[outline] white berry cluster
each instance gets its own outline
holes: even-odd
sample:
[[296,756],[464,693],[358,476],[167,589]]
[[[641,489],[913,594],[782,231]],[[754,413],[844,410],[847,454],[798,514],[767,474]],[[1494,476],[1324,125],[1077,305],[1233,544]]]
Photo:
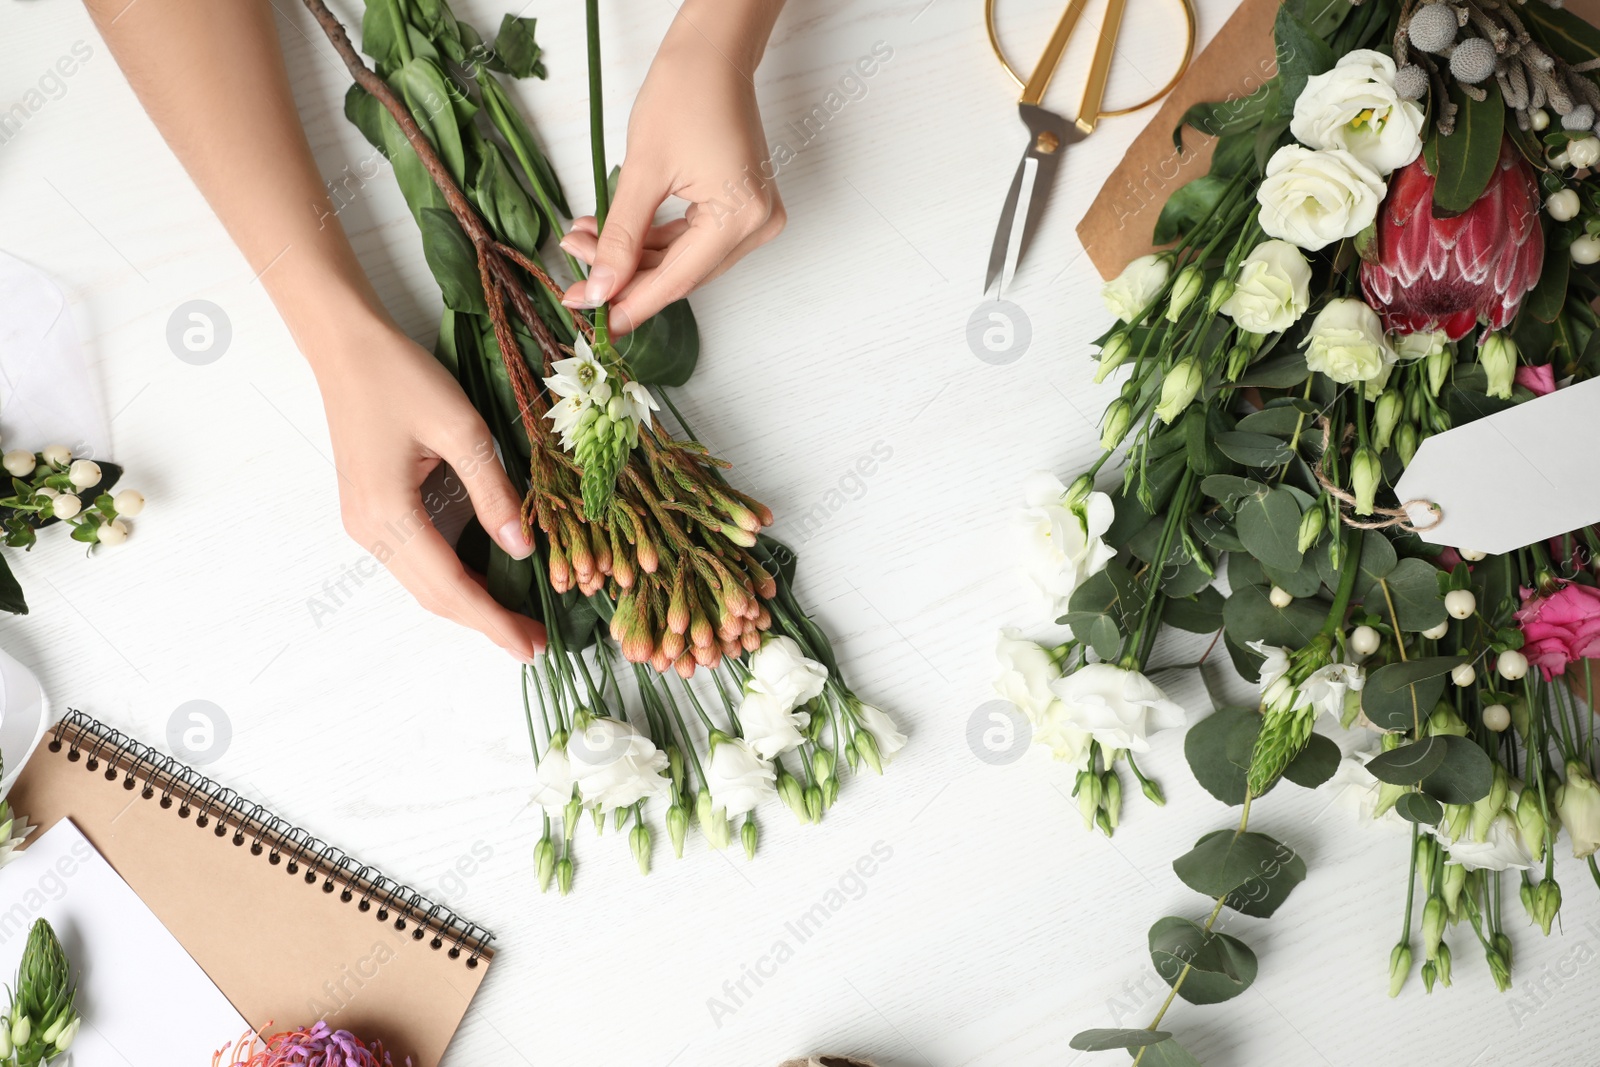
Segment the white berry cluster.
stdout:
[[86,495],[102,483],[104,475],[98,463],[86,458],[74,459],[70,447],[52,444],[39,452],[15,448],[0,454],[0,464],[11,478],[12,495],[0,498],[5,545],[28,548],[36,541],[36,529],[54,518],[71,526],[73,540],[115,547],[127,541],[130,531],[125,520],[140,514],[146,501],[140,492],[130,489]]

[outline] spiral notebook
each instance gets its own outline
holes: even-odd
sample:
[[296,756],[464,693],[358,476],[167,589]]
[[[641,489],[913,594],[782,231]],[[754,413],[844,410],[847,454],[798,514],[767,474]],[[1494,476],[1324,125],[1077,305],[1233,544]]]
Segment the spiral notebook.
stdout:
[[[74,710],[52,729],[19,775],[8,800],[43,831],[69,817],[246,1019],[257,1029],[290,1028],[325,1019],[329,1025],[383,1041],[399,1065],[408,1055],[416,1067],[436,1067],[493,959],[490,933],[178,762]],[[237,1035],[218,1034],[217,1046]]]

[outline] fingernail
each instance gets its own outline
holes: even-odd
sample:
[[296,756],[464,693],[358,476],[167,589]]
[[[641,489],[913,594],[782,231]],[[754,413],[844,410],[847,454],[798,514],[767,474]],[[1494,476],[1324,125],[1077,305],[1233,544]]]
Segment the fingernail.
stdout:
[[613,335],[618,336],[626,335],[632,331],[634,325],[626,310],[620,307],[612,307],[609,316],[609,326]]
[[571,233],[563,236],[558,243],[562,249],[570,253],[574,252],[574,244]]
[[523,655],[514,653],[512,657],[525,666],[533,666],[536,662],[536,656],[530,655]]
[[614,271],[609,267],[597,266],[591,272],[585,288],[585,301],[587,307],[598,307],[610,297],[615,280]]
[[520,521],[516,520],[507,521],[501,528],[498,539],[502,548],[515,559],[527,558],[531,554],[532,546],[524,532]]

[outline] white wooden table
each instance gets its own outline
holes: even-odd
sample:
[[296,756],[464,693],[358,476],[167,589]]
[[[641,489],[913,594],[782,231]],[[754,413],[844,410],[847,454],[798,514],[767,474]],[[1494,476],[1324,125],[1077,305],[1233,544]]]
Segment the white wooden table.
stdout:
[[[1134,796],[1115,840],[1085,833],[1069,798],[1070,774],[1040,759],[993,767],[968,748],[968,718],[990,698],[992,634],[1032,610],[1009,566],[1002,526],[1029,468],[1073,469],[1091,457],[1109,387],[1092,386],[1088,342],[1106,322],[1072,226],[1142,120],[1112,120],[1068,157],[1043,228],[1012,294],[1031,319],[1032,346],[1006,366],[979,360],[965,341],[1000,200],[1022,144],[1010,89],[990,55],[973,0],[791,0],[758,80],[769,137],[783,140],[879,41],[894,52],[780,174],[791,223],[782,239],[694,298],[705,345],[699,373],[678,402],[802,550],[801,593],[833,635],[855,686],[906,722],[912,743],[884,780],[852,780],[821,828],[799,828],[780,807],[766,815],[758,860],[709,854],[700,841],[641,881],[621,837],[585,838],[573,897],[539,896],[530,860],[537,826],[526,807],[531,773],[513,666],[484,640],[426,615],[340,531],[327,435],[313,381],[252,274],[156,135],[79,4],[7,0],[0,12],[0,107],[33,100],[0,145],[0,247],[50,272],[64,287],[114,416],[115,455],[151,502],[127,548],[90,560],[55,538],[18,564],[33,613],[0,619],[0,644],[38,670],[50,694],[159,745],[179,703],[206,698],[226,711],[234,740],[206,771],[494,929],[500,953],[446,1063],[770,1065],[808,1051],[851,1051],[892,1065],[1067,1064],[1069,1035],[1088,1026],[1143,1025],[1159,999],[1143,938],[1159,915],[1204,913],[1167,865],[1201,833],[1233,822],[1188,776],[1177,735],[1160,735],[1148,760],[1172,799],[1163,811]],[[1208,1065],[1592,1062],[1600,907],[1585,871],[1564,863],[1566,936],[1545,941],[1518,929],[1515,991],[1498,996],[1467,930],[1455,930],[1456,988],[1385,997],[1387,958],[1399,927],[1405,840],[1356,822],[1326,796],[1282,789],[1260,808],[1256,824],[1304,851],[1312,874],[1274,921],[1233,920],[1262,959],[1255,989],[1221,1008],[1174,1007],[1167,1020]],[[439,305],[412,223],[386,173],[367,184],[341,216],[387,304],[414,336],[430,344]],[[552,78],[518,88],[576,204],[588,208],[581,5],[532,0]],[[304,121],[329,181],[371,156],[339,109],[348,78],[296,2],[274,0]],[[620,160],[626,111],[673,6],[606,0],[610,155]],[[1110,102],[1164,80],[1178,31],[1169,7],[1133,4]],[[179,361],[164,340],[172,310],[197,297],[223,307],[234,335],[225,357],[205,367]],[[1012,0],[1000,6],[1010,47],[1033,54],[1059,9],[1051,0]],[[840,906],[802,943],[786,924],[828,901]],[[503,8],[462,0],[460,14],[491,30]],[[47,74],[77,47],[89,55],[58,83]],[[1050,102],[1071,110],[1076,80],[1064,72]],[[1203,3],[1202,42],[1232,5]],[[852,872],[872,852],[889,853],[868,879]],[[882,460],[869,478],[852,474],[876,450]],[[1062,71],[1085,69],[1076,47]]]

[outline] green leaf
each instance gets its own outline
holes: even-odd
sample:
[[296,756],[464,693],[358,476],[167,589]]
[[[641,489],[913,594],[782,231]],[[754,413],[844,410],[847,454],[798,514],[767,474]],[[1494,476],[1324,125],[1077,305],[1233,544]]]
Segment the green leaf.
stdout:
[[1472,100],[1453,80],[1449,82],[1450,97],[1458,107],[1454,131],[1449,136],[1433,133],[1437,144],[1438,170],[1434,188],[1433,215],[1440,218],[1455,216],[1465,212],[1482,195],[1493,175],[1498,162],[1504,124],[1504,103],[1497,85],[1487,81],[1482,87],[1487,92],[1483,101]]
[[1183,149],[1182,133],[1185,126],[1195,129],[1203,135],[1214,137],[1242,133],[1253,130],[1274,104],[1269,85],[1265,85],[1247,96],[1223,101],[1198,103],[1189,108],[1173,132],[1174,148]]
[[1326,71],[1333,67],[1337,57],[1330,46],[1294,9],[1296,5],[1285,4],[1279,8],[1274,27],[1274,36],[1281,93],[1279,104],[1280,114],[1286,117],[1293,114],[1294,105],[1301,94],[1309,77]]
[[1450,735],[1440,735],[1432,739],[1443,742],[1445,749],[1443,762],[1420,782],[1421,791],[1441,803],[1459,805],[1471,804],[1487,796],[1493,786],[1494,776],[1494,763],[1478,744],[1466,737]]
[[1572,262],[1569,250],[1558,246],[1555,241],[1547,241],[1544,260],[1538,282],[1525,299],[1523,306],[1523,312],[1546,324],[1554,322],[1565,306]]
[[1220,801],[1231,806],[1242,804],[1247,793],[1247,773],[1254,743],[1261,726],[1261,716],[1251,709],[1224,706],[1191,727],[1184,738],[1184,755],[1198,783]]
[[410,210],[420,226],[423,211],[430,208],[449,210],[446,201],[395,120],[381,103],[358,85],[352,85],[345,97],[345,114],[373,146],[379,149],[391,163],[398,186]]
[[1270,917],[1305,876],[1305,862],[1291,849],[1266,834],[1220,830],[1203,836],[1193,850],[1173,862],[1174,871],[1185,884],[1206,896],[1225,897],[1226,905],[1242,913],[1260,917]]
[[1229,458],[1247,467],[1263,468],[1280,466],[1289,461],[1293,454],[1279,438],[1262,433],[1235,431],[1214,435],[1213,442],[1216,448]]
[[491,61],[492,68],[519,78],[534,77],[543,79],[548,75],[541,58],[542,50],[535,40],[536,19],[516,17],[507,13],[503,18],[494,43],[494,58],[498,63]]
[[1322,627],[1328,608],[1327,604],[1319,598],[1297,598],[1284,608],[1277,608],[1269,602],[1269,590],[1265,586],[1235,586],[1224,607],[1224,625],[1229,636],[1242,647],[1253,641],[1259,640],[1269,644],[1292,648],[1302,647],[1312,639]]
[[564,191],[555,172],[526,123],[497,80],[486,74],[479,79],[483,103],[495,128],[513,149],[512,158],[523,166],[525,178],[545,196],[560,214],[571,217],[572,213],[566,201]]
[[1231,999],[1246,990],[1257,976],[1257,961],[1254,952],[1239,939],[1214,931],[1208,932],[1199,924],[1185,918],[1169,916],[1158,920],[1149,931],[1148,944],[1152,962],[1159,976],[1171,987],[1187,967],[1188,971],[1178,992],[1185,1000],[1195,1004],[1214,1004]]
[[1221,628],[1223,619],[1222,614],[1225,598],[1219,590],[1212,586],[1208,586],[1191,597],[1169,597],[1163,605],[1161,619],[1164,624],[1192,633],[1207,634],[1213,633]]
[[1570,11],[1545,5],[1525,9],[1519,8],[1518,12],[1539,41],[1569,63],[1582,63],[1600,56],[1600,30]]
[[1168,244],[1181,238],[1213,212],[1230,183],[1225,179],[1211,174],[1193,179],[1177,189],[1167,200],[1155,222],[1152,241],[1157,245]]
[[1368,610],[1386,620],[1391,616],[1383,590],[1387,587],[1388,599],[1392,599],[1397,625],[1401,630],[1418,632],[1432,628],[1448,617],[1438,585],[1439,570],[1427,561],[1417,558],[1408,558],[1400,561],[1381,584],[1368,593],[1363,600]]
[[[1359,564],[1360,572],[1354,580],[1352,599],[1364,599],[1375,586],[1378,580],[1389,576],[1397,565],[1397,556],[1391,541],[1378,531],[1370,531],[1363,537]],[[1333,567],[1331,552],[1332,539],[1328,543],[1320,547],[1315,554],[1316,565],[1321,582],[1332,588],[1338,587],[1342,567],[1349,566],[1348,557],[1341,557],[1341,568]],[[1381,614],[1387,616],[1386,608]]]
[[416,123],[434,146],[448,173],[461,188],[467,185],[466,160],[463,138],[452,100],[453,93],[443,73],[433,60],[417,57],[401,65],[393,79]]
[[1318,595],[1324,584],[1316,568],[1308,565],[1292,570],[1285,570],[1263,565],[1262,570],[1265,577],[1273,585],[1280,587],[1294,597],[1308,597]]
[[516,180],[497,146],[485,143],[475,185],[474,202],[488,222],[506,242],[532,258],[545,237],[544,220],[537,214],[527,194]]
[[1102,1051],[1116,1049],[1132,1049],[1145,1047],[1168,1041],[1171,1037],[1171,1033],[1157,1030],[1124,1028],[1102,1028],[1082,1031],[1071,1038],[1068,1046],[1077,1051]]
[[640,325],[629,334],[615,341],[615,347],[627,363],[635,379],[642,383],[676,387],[685,384],[690,378],[696,366],[699,352],[699,335],[696,321],[687,299],[678,299]]
[[513,612],[532,615],[530,592],[533,587],[533,570],[531,558],[513,559],[496,544],[491,542],[489,550],[489,564],[486,576],[488,590],[497,603]]
[[1300,505],[1292,494],[1282,487],[1275,487],[1263,497],[1250,497],[1239,506],[1236,519],[1239,537],[1251,554],[1263,564],[1285,570],[1299,569],[1302,562],[1302,554],[1297,546],[1301,513]]
[[1361,691],[1362,709],[1368,719],[1381,729],[1392,731],[1412,729],[1415,724],[1427,719],[1443,692],[1446,678],[1458,663],[1463,661],[1461,657],[1436,657],[1388,664],[1370,672]]
[[1276,389],[1289,388],[1303,383],[1310,374],[1304,355],[1298,351],[1293,351],[1285,355],[1269,358],[1251,366],[1235,383],[1235,388],[1271,388]]
[[476,253],[454,217],[447,209],[425,208],[419,221],[425,258],[441,289],[445,305],[450,309],[487,316],[488,311],[479,273]]
[[1303,431],[1311,425],[1305,413],[1290,403],[1267,407],[1252,413],[1239,420],[1237,429],[1255,434],[1264,434],[1285,440],[1291,438],[1297,429]]
[[1139,1067],[1202,1067],[1202,1065],[1175,1040],[1167,1040],[1158,1044],[1147,1046]]
[[1421,793],[1411,792],[1400,795],[1394,809],[1398,815],[1410,822],[1428,825],[1437,825],[1443,817],[1443,808],[1439,801]]
[[1339,746],[1325,735],[1313,733],[1304,749],[1288,764],[1283,773],[1284,778],[1304,788],[1315,789],[1330,779],[1338,769],[1342,756]]
[[0,609],[13,614],[24,615],[29,611],[21,586],[15,577],[4,554],[0,552]]
[[1229,510],[1236,510],[1241,502],[1251,497],[1263,497],[1269,492],[1271,487],[1264,483],[1251,479],[1230,475],[1220,474],[1206,477],[1201,482],[1200,487],[1203,494],[1216,500]]
[[1178,423],[1184,437],[1188,467],[1202,478],[1226,472],[1230,467],[1229,460],[1212,445],[1215,438],[1232,430],[1233,420],[1215,407],[1191,408]]
[[1382,782],[1395,785],[1418,785],[1445,761],[1446,747],[1443,737],[1433,736],[1375,755],[1366,765],[1366,769]]
[[402,64],[404,56],[400,48],[397,32],[406,25],[398,6],[398,0],[367,0],[364,6],[361,27],[361,47],[363,52],[373,59],[380,75],[387,77],[388,73]]

